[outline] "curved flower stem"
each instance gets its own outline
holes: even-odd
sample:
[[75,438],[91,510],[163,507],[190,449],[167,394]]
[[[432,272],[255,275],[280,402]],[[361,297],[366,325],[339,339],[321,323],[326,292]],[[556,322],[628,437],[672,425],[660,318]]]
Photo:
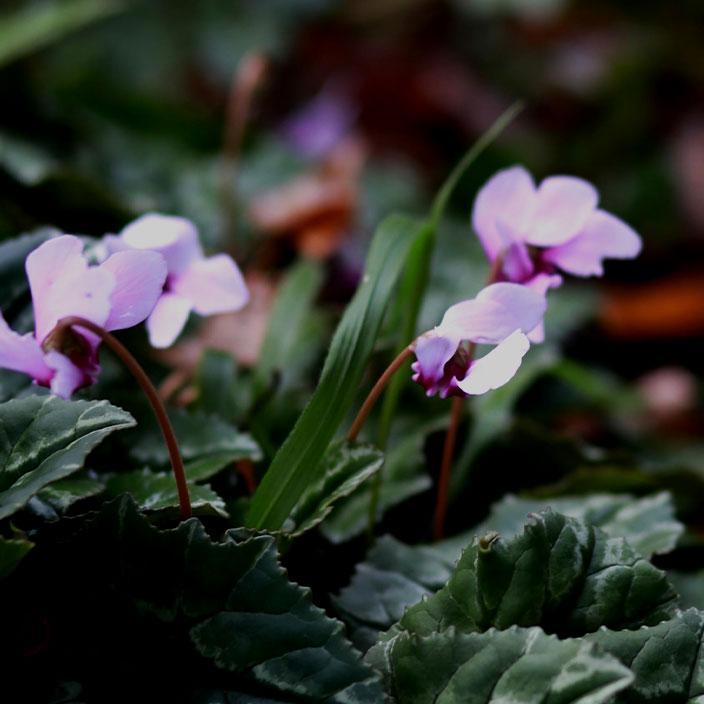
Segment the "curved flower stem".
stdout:
[[451,418],[445,438],[436,501],[433,523],[433,537],[435,541],[440,540],[443,536],[445,519],[447,511],[447,497],[457,433],[462,414],[464,397],[454,397],[451,406]]
[[347,440],[351,442],[356,439],[368,416],[385,387],[389,381],[411,355],[413,350],[413,342],[403,349],[389,365],[377,381],[369,393],[358,413],[347,435]]
[[55,332],[59,333],[63,330],[75,326],[82,327],[96,334],[122,361],[136,379],[151,405],[161,429],[168,450],[177,487],[181,516],[184,520],[190,518],[192,513],[189,491],[186,479],[184,467],[176,437],[164,405],[156,389],[141,366],[127,348],[105,329],[86,319],[76,316],[70,316],[60,320],[55,327]]

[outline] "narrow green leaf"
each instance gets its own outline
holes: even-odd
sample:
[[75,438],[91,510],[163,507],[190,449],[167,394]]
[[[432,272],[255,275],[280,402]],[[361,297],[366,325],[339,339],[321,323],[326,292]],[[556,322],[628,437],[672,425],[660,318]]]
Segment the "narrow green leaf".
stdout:
[[323,476],[303,496],[290,515],[291,527],[285,526],[285,530],[293,536],[297,536],[321,523],[330,513],[338,500],[350,495],[379,470],[384,462],[384,456],[381,451],[370,445],[343,442],[330,447],[323,461]]
[[612,656],[602,652],[592,644],[573,640],[559,640],[554,636],[548,636],[538,628],[522,629],[514,627],[508,630],[466,634],[452,630],[422,638],[403,635],[396,640],[387,655],[389,687],[399,702],[406,704],[427,704],[444,703],[483,704],[511,702],[523,704],[598,704],[612,701],[613,697],[632,683],[634,678],[629,669]]
[[32,549],[34,545],[31,541],[24,539],[7,539],[0,536],[0,580],[4,579],[12,573],[20,562]]
[[68,401],[52,396],[32,396],[0,404],[0,518],[7,517],[20,508],[44,487],[52,482],[66,477],[81,469],[88,453],[108,435],[116,430],[130,427],[135,424],[134,419],[126,412],[105,402]]
[[234,421],[242,409],[238,409],[237,371],[235,361],[230,354],[217,350],[205,350],[199,364],[196,377],[196,387],[198,391],[198,409],[205,414],[213,415],[228,421]]
[[529,626],[538,625],[563,637],[595,630],[601,626],[616,628],[631,628],[656,623],[674,612],[676,596],[664,573],[645,560],[621,538],[611,538],[598,528],[548,510],[532,516],[521,535],[505,540],[493,533],[477,540],[464,551],[449,582],[436,594],[408,610],[399,623],[401,629],[424,635],[453,626],[464,631],[482,631],[491,627],[506,628],[512,625]]
[[321,459],[340,424],[347,414],[358,392],[358,387],[378,333],[387,304],[409,251],[422,227],[422,223],[397,214],[388,218],[381,224],[373,240],[363,278],[336,331],[316,391],[288,437],[276,455],[256,493],[248,517],[248,524],[256,528],[279,529],[308,486],[319,478]]
[[272,375],[276,373],[283,375],[289,364],[305,325],[306,320],[311,314],[314,302],[318,294],[323,281],[323,270],[319,263],[309,260],[303,260],[294,265],[287,273],[276,296],[269,320],[267,330],[254,373],[254,385],[259,393],[269,385]]
[[60,2],[46,0],[26,6],[22,9],[0,17],[0,67],[12,61],[43,48],[84,27],[95,21],[108,17],[122,9],[123,4],[114,0],[64,0]]

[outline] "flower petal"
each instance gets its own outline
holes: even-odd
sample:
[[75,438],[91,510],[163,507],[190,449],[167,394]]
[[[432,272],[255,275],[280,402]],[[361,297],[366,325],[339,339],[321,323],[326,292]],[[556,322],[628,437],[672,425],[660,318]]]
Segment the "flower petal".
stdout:
[[598,192],[590,183],[580,178],[569,176],[555,176],[544,179],[538,189],[536,203],[531,222],[525,231],[523,238],[529,244],[544,247],[557,245],[569,241],[584,227],[596,208],[598,201]]
[[172,287],[175,292],[191,301],[193,309],[200,315],[208,315],[236,311],[245,306],[249,299],[249,294],[243,277],[235,262],[229,255],[220,254],[209,258],[194,261],[183,275],[174,280]]
[[543,255],[544,259],[565,271],[577,276],[603,276],[603,258],[629,259],[639,255],[642,246],[641,239],[633,229],[620,219],[602,210],[597,210],[592,215],[580,233],[568,242],[559,246],[546,250]]
[[[548,290],[552,288],[556,288],[562,285],[563,279],[559,274],[554,274],[540,273],[524,284],[541,295],[546,296]],[[529,341],[533,344],[543,343],[545,336],[544,323],[542,319],[538,325],[527,333]]]
[[100,267],[107,270],[114,276],[115,286],[110,299],[111,310],[105,325],[106,330],[119,330],[139,324],[149,316],[162,293],[167,273],[165,260],[158,252],[129,250],[112,254]]
[[40,344],[61,318],[72,315],[83,317],[99,325],[104,325],[110,312],[110,297],[115,285],[115,279],[112,273],[99,267],[89,267],[82,253],[83,245],[77,237],[65,235],[47,241],[28,255],[25,265],[31,289],[35,319],[36,338]]
[[[120,234],[122,241],[129,247],[134,249],[151,250],[158,252],[165,258],[168,269],[169,275],[176,276],[181,274],[190,266],[191,262],[203,256],[196,227],[192,222],[182,217],[162,215],[157,213],[148,213],[138,218],[123,229]],[[116,246],[108,242],[110,247]]]
[[488,257],[492,260],[516,237],[511,237],[511,233],[517,235],[523,231],[535,206],[536,190],[534,182],[529,172],[521,166],[515,166],[498,172],[480,189],[475,200],[472,216],[473,227],[483,246]]
[[524,356],[530,347],[528,339],[520,330],[516,330],[495,348],[486,355],[472,364],[465,378],[457,382],[458,388],[468,395],[478,395],[506,384],[516,373]]
[[511,282],[521,283],[530,277],[534,270],[534,266],[527,247],[523,242],[512,242],[505,251],[502,267],[503,275]]
[[77,389],[92,382],[92,380],[67,357],[56,350],[51,350],[45,356],[45,361],[54,371],[50,386],[52,393],[65,399],[69,399]]
[[429,397],[438,391],[438,384],[443,377],[445,364],[453,357],[457,350],[460,340],[449,335],[444,335],[437,328],[419,337],[414,348],[416,360],[412,365],[413,379],[424,387]]
[[165,293],[159,299],[148,319],[146,325],[151,345],[156,348],[165,348],[171,346],[183,329],[187,321],[192,306],[190,301],[182,296],[172,293]]
[[456,304],[447,310],[439,327],[447,335],[450,331],[453,336],[481,344],[495,344],[500,342],[517,329],[527,332],[535,327],[541,320],[546,308],[545,296],[527,287],[518,284],[502,282],[491,285],[485,288],[473,299]]
[[45,385],[51,380],[52,370],[46,365],[42,351],[34,336],[30,333],[21,335],[11,329],[0,313],[0,368],[8,369],[29,375],[38,382]]

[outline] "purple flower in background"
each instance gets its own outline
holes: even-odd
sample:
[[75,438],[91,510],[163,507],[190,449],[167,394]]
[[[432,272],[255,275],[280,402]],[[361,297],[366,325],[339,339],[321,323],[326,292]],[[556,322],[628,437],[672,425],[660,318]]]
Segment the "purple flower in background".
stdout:
[[[525,286],[511,283],[496,283],[485,288],[473,299],[458,303],[447,310],[439,326],[419,337],[414,348],[416,359],[412,366],[413,380],[425,387],[428,397],[437,393],[443,398],[449,395],[477,395],[502,386],[514,376],[529,346],[529,341],[525,333],[535,328],[541,321],[546,308],[545,296]],[[473,359],[474,346],[478,344],[495,344],[495,348],[477,361]]]
[[[602,276],[604,258],[628,259],[637,256],[641,249],[641,240],[637,233],[619,218],[598,208],[598,192],[586,181],[572,176],[556,176],[545,178],[537,188],[532,177],[523,167],[515,166],[496,173],[480,190],[475,201],[472,218],[474,230],[479,237],[487,255],[492,262],[501,257],[500,280],[521,283],[545,295],[548,289],[560,286],[563,280],[557,270],[579,276]],[[530,333],[531,341],[540,342],[543,338],[542,324]]]
[[38,384],[50,387],[55,394],[67,398],[78,388],[94,383],[99,372],[98,355],[99,339],[92,332],[76,327],[58,337],[51,334],[60,319],[70,316],[80,316],[110,331],[131,327],[145,320],[161,295],[167,272],[163,257],[153,252],[126,251],[113,254],[98,266],[90,266],[83,255],[83,244],[77,237],[65,235],[47,241],[28,255],[25,265],[32,296],[36,332],[21,335],[10,329],[0,314],[0,367],[24,373],[32,377]]
[[281,133],[284,139],[299,153],[305,157],[315,159],[323,156],[336,146],[350,130],[356,118],[356,111],[347,95],[338,89],[328,88],[322,91],[312,100],[283,123]]
[[243,276],[233,259],[229,255],[219,254],[208,258],[204,256],[195,225],[185,218],[151,213],[142,216],[126,226],[119,235],[109,235],[105,239],[108,250],[112,252],[129,250],[151,250],[162,255],[166,262],[168,273],[163,293],[146,321],[150,342],[156,348],[170,347],[184,328],[191,310],[203,316],[240,310],[248,303],[249,295]]

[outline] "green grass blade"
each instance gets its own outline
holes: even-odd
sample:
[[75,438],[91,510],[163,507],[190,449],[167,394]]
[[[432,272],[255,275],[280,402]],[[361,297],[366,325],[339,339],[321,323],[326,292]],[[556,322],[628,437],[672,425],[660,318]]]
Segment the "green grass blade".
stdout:
[[384,220],[376,231],[367,260],[364,276],[335,333],[316,391],[288,437],[276,455],[253,499],[247,522],[253,528],[275,530],[280,528],[307,487],[319,478],[322,456],[354,402],[363,373],[377,337],[388,302],[410,250],[423,228],[423,223],[405,216],[395,215]]

